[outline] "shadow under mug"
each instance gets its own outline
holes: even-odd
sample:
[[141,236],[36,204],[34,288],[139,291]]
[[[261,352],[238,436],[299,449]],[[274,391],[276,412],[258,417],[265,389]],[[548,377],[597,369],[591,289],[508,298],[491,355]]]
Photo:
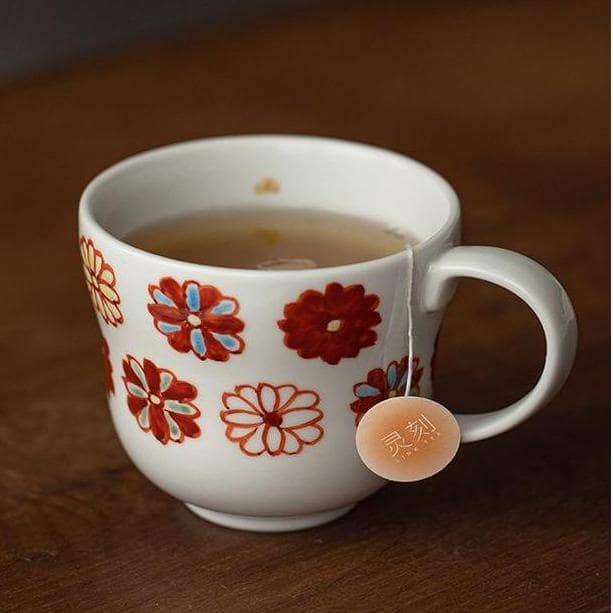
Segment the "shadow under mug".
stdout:
[[[457,415],[463,443],[490,437],[512,428],[543,406],[565,382],[575,356],[576,320],[566,292],[547,270],[524,256],[498,248],[459,246],[460,210],[456,193],[438,174],[405,156],[370,146],[324,138],[293,136],[239,136],[206,139],[165,147],[131,157],[103,172],[88,185],[81,199],[79,215],[81,253],[87,282],[103,336],[110,410],[119,438],[132,461],[158,487],[187,504],[198,515],[223,526],[260,531],[282,531],[312,527],[339,517],[386,483],[363,466],[355,447],[355,429],[360,416],[379,400],[398,394],[431,396],[431,365],[436,337],[457,277],[473,277],[502,286],[526,301],[541,322],[546,338],[546,356],[541,378],[526,396],[506,408],[481,414]],[[298,271],[237,270],[178,261],[138,250],[120,240],[131,230],[169,216],[210,209],[258,205],[351,213],[414,236],[412,276],[405,252],[362,263]],[[411,308],[413,357],[409,366],[408,300]]]

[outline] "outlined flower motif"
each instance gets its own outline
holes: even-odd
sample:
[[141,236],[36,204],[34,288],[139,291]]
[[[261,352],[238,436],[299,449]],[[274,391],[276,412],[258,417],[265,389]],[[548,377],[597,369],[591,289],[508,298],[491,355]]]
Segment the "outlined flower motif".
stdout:
[[322,439],[325,432],[319,423],[324,414],[319,407],[320,397],[316,392],[309,390],[299,390],[295,385],[287,384],[276,386],[266,383],[260,383],[256,386],[248,385],[237,385],[232,393],[223,393],[222,401],[225,409],[220,412],[220,417],[226,425],[226,437],[231,441],[239,444],[241,451],[249,456],[258,456],[266,453],[272,456],[300,454],[305,445],[314,445]]
[[218,289],[210,285],[202,285],[192,280],[185,281],[181,284],[171,277],[165,277],[159,280],[159,285],[150,284],[148,289],[153,302],[148,304],[148,309],[153,318],[156,329],[166,336],[169,344],[176,350],[183,353],[193,352],[200,360],[228,361],[230,354],[241,354],[246,344],[238,334],[244,329],[244,322],[236,316],[239,309],[239,303],[235,298],[223,295]]
[[[389,398],[404,395],[407,383],[408,373],[408,357],[404,357],[400,362],[392,361],[387,367],[386,371],[380,368],[370,370],[365,381],[355,384],[353,388],[353,392],[357,399],[351,403],[350,408],[356,414],[355,425],[357,426],[364,414],[376,404]],[[411,376],[411,383],[409,395],[420,395],[420,382],[424,369],[419,367],[419,358],[415,356],[412,361],[413,370]]]
[[112,373],[113,373],[112,364],[110,360],[110,352],[108,343],[104,336],[101,336],[101,351],[103,358],[104,363],[105,379],[105,386],[108,394],[115,394],[115,390]]
[[124,376],[122,377],[127,393],[127,402],[129,410],[135,417],[140,428],[145,432],[151,432],[159,442],[165,445],[170,441],[181,444],[185,437],[198,438],[202,432],[195,420],[202,414],[192,402],[197,395],[197,390],[192,384],[178,379],[174,373],[167,369],[159,368],[151,361],[145,358],[141,365],[134,357],[127,355],[123,361]]
[[361,349],[375,344],[377,340],[377,333],[371,329],[381,322],[381,316],[376,310],[379,304],[379,297],[374,294],[366,294],[363,286],[359,284],[344,287],[336,281],[327,285],[323,293],[312,289],[302,292],[297,301],[284,305],[284,319],[277,322],[280,329],[285,332],[284,343],[288,348],[296,350],[299,356],[306,359],[319,358],[331,365],[337,364],[343,358],[355,358]]
[[124,321],[119,305],[121,301],[115,287],[116,281],[114,270],[105,260],[101,252],[95,248],[93,241],[82,236],[80,240],[80,250],[86,282],[95,310],[99,312],[105,322],[115,327]]

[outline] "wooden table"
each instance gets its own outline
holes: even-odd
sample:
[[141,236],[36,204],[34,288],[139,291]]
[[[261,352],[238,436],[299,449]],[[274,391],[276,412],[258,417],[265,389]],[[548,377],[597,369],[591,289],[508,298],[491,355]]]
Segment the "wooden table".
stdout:
[[[7,611],[139,610],[278,611],[602,611],[608,609],[608,431],[609,315],[608,294],[609,171],[608,6],[606,2],[519,2],[324,4],[155,43],[5,88],[0,99],[2,242],[2,418],[0,422],[0,609]],[[452,466],[434,478],[414,485],[391,485],[336,523],[301,533],[268,535],[235,532],[207,524],[149,483],[130,463],[118,442],[107,414],[95,322],[81,276],[76,245],[76,208],[80,190],[97,171],[128,154],[169,142],[206,135],[249,132],[288,132],[332,135],[396,148],[435,167],[455,185],[464,205],[465,243],[494,244],[523,252],[550,268],[567,288],[579,315],[580,347],[575,369],[560,396],[531,421],[498,438],[464,446]],[[544,342],[528,307],[493,287],[466,280],[450,310],[441,338],[438,396],[453,409],[467,411],[502,406],[531,388],[541,368]]]

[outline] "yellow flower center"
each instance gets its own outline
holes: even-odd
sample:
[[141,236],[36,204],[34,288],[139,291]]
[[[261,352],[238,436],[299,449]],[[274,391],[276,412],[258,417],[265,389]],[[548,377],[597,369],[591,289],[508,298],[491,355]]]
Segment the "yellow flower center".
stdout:
[[161,399],[156,395],[154,394],[150,394],[149,397],[150,402],[157,405],[161,403]]
[[201,325],[202,321],[198,316],[193,314],[189,314],[187,317],[187,322],[193,327],[197,327]]
[[327,331],[332,332],[337,332],[340,328],[342,323],[340,319],[335,319],[330,321],[329,321],[327,325]]

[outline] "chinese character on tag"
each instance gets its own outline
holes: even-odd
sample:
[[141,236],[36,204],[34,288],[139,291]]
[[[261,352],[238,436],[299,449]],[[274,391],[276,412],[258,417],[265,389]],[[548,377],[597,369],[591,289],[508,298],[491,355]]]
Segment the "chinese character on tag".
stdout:
[[437,429],[427,417],[422,413],[417,420],[409,422],[405,429],[409,431],[412,435],[412,441],[414,445],[420,442],[424,436],[431,435],[435,433]]
[[381,440],[389,449],[392,454],[392,457],[396,457],[403,449],[407,449],[411,447],[412,443],[407,444],[405,440],[397,431],[393,431],[386,435]]

